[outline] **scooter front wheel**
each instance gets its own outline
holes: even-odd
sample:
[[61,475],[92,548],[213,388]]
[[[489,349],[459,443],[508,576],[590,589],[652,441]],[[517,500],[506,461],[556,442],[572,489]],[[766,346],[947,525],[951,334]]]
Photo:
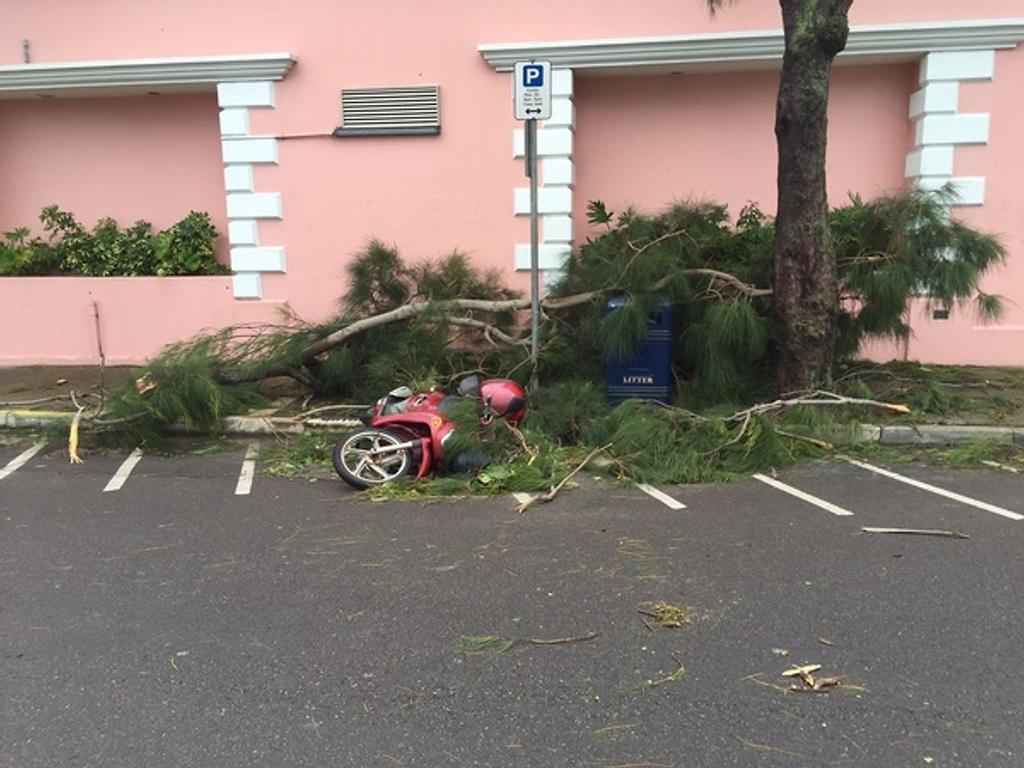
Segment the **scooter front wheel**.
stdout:
[[335,447],[332,458],[335,470],[342,479],[353,487],[361,490],[391,482],[409,473],[412,458],[410,448],[399,448],[405,441],[389,431],[380,429],[369,429],[352,434],[338,443]]

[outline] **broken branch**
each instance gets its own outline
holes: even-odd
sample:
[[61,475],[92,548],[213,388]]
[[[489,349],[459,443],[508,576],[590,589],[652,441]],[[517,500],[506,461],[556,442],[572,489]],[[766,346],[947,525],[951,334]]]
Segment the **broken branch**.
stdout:
[[957,530],[923,529],[895,528],[877,527],[861,527],[862,533],[883,534],[897,534],[920,535],[934,536],[964,539],[969,539],[970,536]]
[[[417,299],[391,310],[356,320],[311,344],[304,350],[303,357],[307,360],[313,359],[346,342],[351,338],[373,328],[395,322],[406,320],[431,310],[436,311],[454,324],[479,328],[510,345],[523,346],[527,340],[514,338],[477,319],[461,316],[453,317],[451,313],[461,310],[491,313],[514,312],[528,309],[531,303],[530,299],[509,299],[495,300],[473,299],[453,299],[433,302]],[[772,290],[751,285],[728,273],[708,268],[681,269],[680,274],[708,277],[714,282],[726,284],[747,297],[771,296]],[[541,310],[564,309],[588,303],[616,289],[616,285],[557,298],[546,298],[541,301]],[[652,291],[666,286],[673,275],[667,275],[652,285]]]
[[519,505],[516,511],[521,514],[526,512],[534,503],[547,503],[554,499],[564,486],[569,481],[591,461],[595,456],[611,447],[612,443],[609,443],[601,447],[592,450],[581,463],[577,466],[546,494],[539,496],[533,496]]
[[506,333],[493,325],[489,324],[477,319],[469,317],[453,317],[449,316],[444,319],[451,324],[475,328],[482,330],[487,340],[495,346],[492,337],[505,344],[511,346],[527,346],[531,341],[527,338],[516,338]]
[[853,405],[875,407],[902,413],[909,413],[910,409],[906,405],[885,402],[862,398],[853,398],[822,390],[816,390],[805,395],[786,399],[778,399],[770,402],[758,404],[747,409],[742,410],[724,418],[728,422],[740,421],[752,416],[799,406],[828,406]]
[[549,639],[530,638],[525,641],[534,645],[557,645],[581,642],[592,640],[599,636],[599,632],[593,632],[580,636],[568,637]]

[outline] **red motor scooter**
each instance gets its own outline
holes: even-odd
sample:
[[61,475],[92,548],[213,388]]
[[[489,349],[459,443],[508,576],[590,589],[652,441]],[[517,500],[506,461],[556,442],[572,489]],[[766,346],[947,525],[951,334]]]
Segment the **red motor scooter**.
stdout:
[[465,397],[478,397],[483,405],[482,424],[487,425],[496,417],[502,417],[514,425],[525,416],[526,400],[525,392],[516,382],[505,379],[491,379],[481,382],[475,375],[460,382],[456,397],[435,391],[413,394],[408,387],[398,388],[376,402],[363,419],[368,428],[350,435],[339,442],[333,452],[333,465],[340,477],[353,487],[363,489],[388,483],[413,472],[420,479],[443,461],[445,443],[456,427],[447,415],[453,402]]

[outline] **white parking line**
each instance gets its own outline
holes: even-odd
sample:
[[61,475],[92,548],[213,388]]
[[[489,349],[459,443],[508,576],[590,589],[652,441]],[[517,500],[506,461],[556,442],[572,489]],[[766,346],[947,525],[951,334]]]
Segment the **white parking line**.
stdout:
[[846,457],[847,462],[872,472],[955,501],[1017,521],[1024,519],[1024,515],[938,487],[922,481],[916,480],[868,463],[859,461]]
[[671,509],[676,510],[687,509],[686,505],[661,491],[651,485],[638,483],[636,487],[643,492]]
[[142,458],[143,453],[141,448],[136,448],[123,462],[102,491],[109,492],[120,490],[128,478],[134,468]]
[[246,451],[237,483],[235,491],[235,495],[246,495],[250,494],[253,482],[255,467],[255,461],[259,452],[259,448],[258,444],[254,443],[249,445]]
[[799,489],[772,478],[766,476],[761,474],[754,474],[753,478],[776,489],[823,509],[835,515],[842,516],[852,516],[853,512],[805,492]]
[[0,480],[6,478],[24,465],[30,460],[46,445],[46,441],[40,441],[24,451],[6,464],[0,471]]

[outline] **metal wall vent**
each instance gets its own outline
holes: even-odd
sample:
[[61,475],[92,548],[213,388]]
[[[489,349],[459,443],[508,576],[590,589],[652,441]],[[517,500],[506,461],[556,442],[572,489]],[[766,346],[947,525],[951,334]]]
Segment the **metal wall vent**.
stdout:
[[440,134],[439,85],[402,87],[342,89],[341,97],[342,125],[333,132],[337,136],[426,135]]

